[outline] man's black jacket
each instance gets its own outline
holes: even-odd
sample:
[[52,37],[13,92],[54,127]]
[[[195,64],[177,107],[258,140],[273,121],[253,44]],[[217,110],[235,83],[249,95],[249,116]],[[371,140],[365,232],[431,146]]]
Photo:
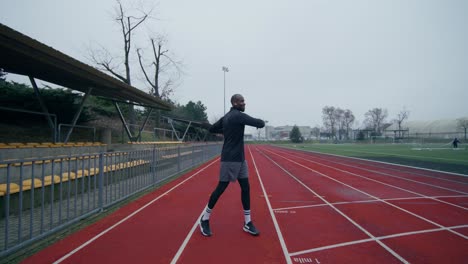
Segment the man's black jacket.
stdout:
[[244,147],[244,131],[245,125],[251,126],[259,128],[263,128],[265,124],[263,120],[254,118],[234,108],[230,108],[232,109],[223,117],[211,126],[208,130],[212,133],[222,133],[224,136],[224,142],[221,157],[221,161],[226,162],[241,162],[245,160]]

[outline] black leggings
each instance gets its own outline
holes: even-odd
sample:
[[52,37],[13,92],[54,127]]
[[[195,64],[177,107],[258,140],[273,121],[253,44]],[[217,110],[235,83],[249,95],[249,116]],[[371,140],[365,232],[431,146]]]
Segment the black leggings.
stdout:
[[[243,179],[238,179],[239,184],[241,188],[241,198],[244,211],[245,210],[250,210],[250,187],[248,178],[241,178]],[[220,181],[210,197],[208,205],[208,208],[213,209],[216,203],[220,197],[226,189],[229,184],[229,180],[228,182],[222,182]]]

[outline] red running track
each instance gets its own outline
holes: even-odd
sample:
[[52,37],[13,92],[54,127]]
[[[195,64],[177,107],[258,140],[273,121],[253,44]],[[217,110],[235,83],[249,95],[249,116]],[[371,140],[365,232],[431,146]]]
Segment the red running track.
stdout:
[[208,238],[201,235],[197,224],[211,192],[217,184],[219,160],[211,161],[144,197],[122,208],[100,221],[62,240],[27,259],[23,263],[275,263],[466,263],[468,259],[468,191],[466,177],[436,172],[359,160],[297,151],[269,146],[246,146],[251,186],[252,218],[261,232],[260,236],[254,237],[242,231],[243,215],[238,184],[231,184],[221,198],[213,211],[210,224],[214,234]]

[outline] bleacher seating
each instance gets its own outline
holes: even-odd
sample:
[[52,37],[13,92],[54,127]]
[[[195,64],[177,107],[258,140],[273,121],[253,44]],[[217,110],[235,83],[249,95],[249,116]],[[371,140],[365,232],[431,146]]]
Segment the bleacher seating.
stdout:
[[[19,192],[20,188],[18,184],[14,183],[10,183],[9,186],[9,188],[10,194]],[[4,183],[0,184],[0,192],[1,196],[2,196],[7,193],[8,184]]]
[[[0,156],[0,172],[5,173],[8,167],[11,182],[9,186],[10,195],[20,192],[20,186],[22,191],[28,191],[34,188],[41,188],[62,182],[77,180],[84,177],[88,177],[98,175],[100,171],[98,167],[100,155],[96,153],[102,153],[104,160],[103,173],[109,173],[120,170],[149,164],[150,160],[130,158],[132,151],[106,152],[103,153],[101,149],[95,152],[86,150],[82,151],[73,151],[73,148],[90,147],[104,147],[108,145],[97,142],[73,142],[69,143],[33,142],[24,143],[16,142],[11,143],[0,143],[0,149],[4,149],[3,154],[3,158]],[[129,142],[131,145],[155,145],[162,151],[172,149],[185,142],[173,141],[166,141],[162,142]],[[0,197],[6,195],[7,185],[4,177],[3,184],[0,180]],[[22,182],[17,182],[21,171],[25,170]],[[171,155],[165,155],[160,158],[167,159],[175,157],[173,154]],[[188,155],[192,151],[183,151],[180,155]],[[40,171],[43,170],[45,165],[47,169],[45,173]],[[63,148],[59,151],[53,150],[56,148]],[[31,171],[34,171],[32,180],[31,177]],[[22,153],[26,153],[31,155],[22,155]],[[14,155],[10,156],[11,153],[17,153]],[[72,151],[67,151],[70,147]],[[85,152],[90,154],[83,155]]]
[[33,182],[34,184],[34,188],[37,188],[42,187],[42,181],[39,179],[34,178],[33,180],[29,179],[25,180],[23,180],[22,185],[22,189],[23,191],[30,190],[33,186]]
[[52,182],[55,183],[60,183],[61,179],[61,177],[57,175],[49,175],[44,177],[44,186],[47,186],[52,184]]
[[[64,172],[60,175],[48,175],[44,177],[43,182],[38,178],[23,180],[22,185],[22,191],[29,191],[32,187],[32,182],[34,179],[34,188],[41,188],[42,185],[47,186],[51,185],[52,183],[57,184],[61,182],[66,182],[70,180],[75,180],[83,177],[92,176],[99,174],[99,168],[90,168],[89,170],[87,169],[82,170],[82,169],[76,171]],[[150,162],[145,160],[140,159],[126,162],[122,162],[105,166],[104,167],[104,173],[111,172],[132,167],[144,165]],[[10,183],[10,194],[14,194],[20,192],[20,186],[15,183]],[[0,197],[5,195],[7,191],[7,185],[7,183],[0,184]]]

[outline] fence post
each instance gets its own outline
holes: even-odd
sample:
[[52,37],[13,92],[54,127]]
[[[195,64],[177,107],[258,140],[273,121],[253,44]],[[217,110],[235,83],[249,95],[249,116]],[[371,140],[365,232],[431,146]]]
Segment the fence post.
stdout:
[[104,165],[103,167],[104,161],[104,155],[102,151],[99,154],[99,166],[98,185],[98,206],[102,212],[103,208],[104,210],[104,202],[103,197],[104,193],[103,186],[104,167]]
[[195,164],[195,147],[196,146],[192,145],[192,156],[191,154],[192,158],[192,168]]
[[201,146],[202,148],[202,152],[201,150],[202,154],[202,162],[200,163],[204,163],[205,162],[205,158],[206,154],[205,156],[206,146],[206,142],[205,144]]
[[154,185],[156,182],[156,176],[157,163],[156,165],[157,159],[157,152],[156,145],[154,145],[152,155],[152,161],[150,166],[152,174],[153,181],[152,184]]
[[180,145],[178,145],[178,151],[177,162],[178,172],[182,171],[181,170],[181,156],[180,149]]

